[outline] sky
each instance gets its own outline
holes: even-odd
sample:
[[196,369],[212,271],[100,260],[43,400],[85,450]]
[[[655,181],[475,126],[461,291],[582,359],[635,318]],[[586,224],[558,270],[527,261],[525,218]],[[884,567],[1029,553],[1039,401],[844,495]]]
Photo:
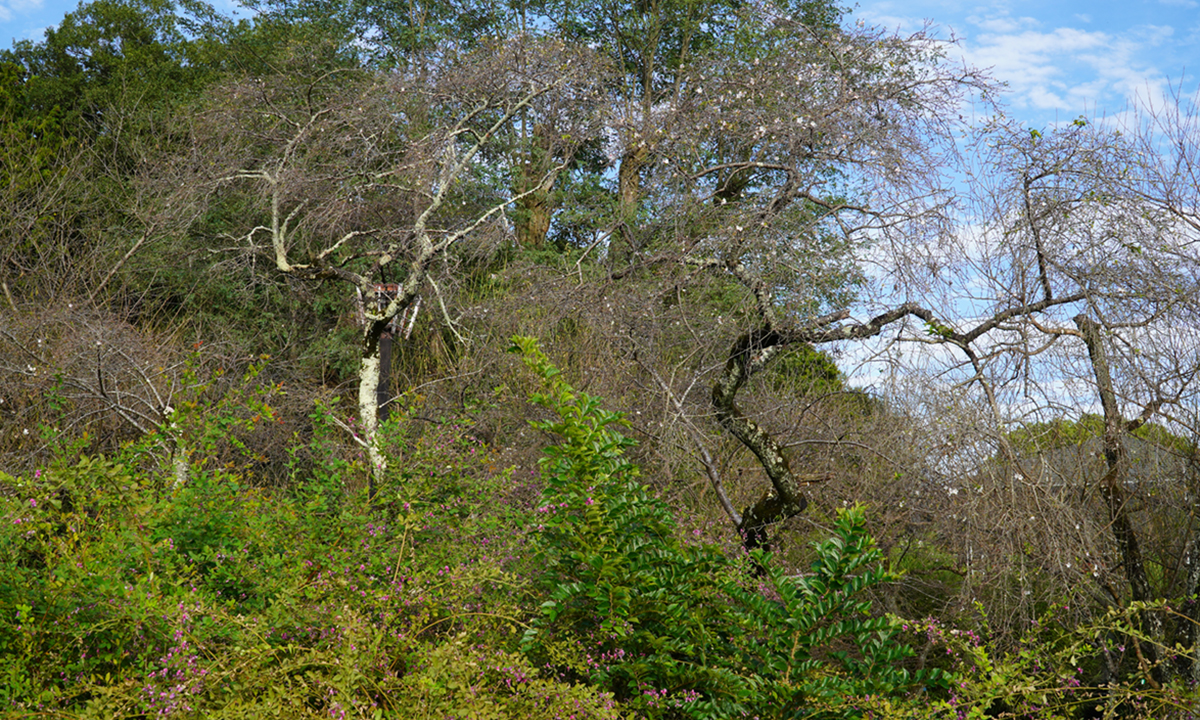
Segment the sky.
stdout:
[[1092,118],[1121,114],[1134,99],[1159,100],[1182,88],[1184,95],[1194,95],[1200,82],[1200,3],[1195,0],[1013,0],[1006,2],[970,3],[945,0],[864,0],[854,14],[871,24],[905,33],[915,32],[931,21],[936,37],[958,40],[949,52],[960,55],[971,66],[989,70],[992,77],[1007,84],[1006,104],[1009,114],[1036,127],[1068,122],[1082,115]]
[[[1008,113],[1037,127],[1067,121],[1082,115],[1093,117],[1121,113],[1134,96],[1163,98],[1181,84],[1187,95],[1196,91],[1200,76],[1200,1],[1191,0],[1010,0],[1006,2],[969,3],[947,0],[862,0],[851,17],[888,29],[910,34],[930,22],[938,38],[959,40],[951,50],[977,68],[989,69],[993,77],[1008,84]],[[0,0],[0,47],[10,47],[13,40],[42,38],[44,31],[77,6],[76,0]],[[218,0],[217,5],[232,8],[232,0]]]

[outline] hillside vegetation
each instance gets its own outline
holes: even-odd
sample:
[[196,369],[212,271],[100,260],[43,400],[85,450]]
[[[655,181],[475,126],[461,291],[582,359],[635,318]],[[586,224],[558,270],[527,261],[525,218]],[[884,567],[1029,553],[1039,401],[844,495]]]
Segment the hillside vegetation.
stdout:
[[825,0],[554,4],[257,2],[242,20],[197,1],[97,0],[82,4],[44,37],[0,52],[0,608],[0,715],[25,718],[1188,718],[1200,711],[1200,457],[1198,144],[1194,104],[1133,108],[1123,124],[1082,117],[1052,128],[1027,128],[1003,114],[1003,92],[983,73],[948,61],[936,37],[882,32]]

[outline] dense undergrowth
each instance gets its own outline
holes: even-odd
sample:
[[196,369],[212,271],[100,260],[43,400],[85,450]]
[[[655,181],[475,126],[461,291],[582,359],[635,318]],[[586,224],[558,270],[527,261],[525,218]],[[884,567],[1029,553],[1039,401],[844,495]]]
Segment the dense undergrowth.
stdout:
[[[312,437],[296,437],[289,483],[265,487],[249,481],[256,448],[246,443],[260,424],[274,422],[268,389],[178,411],[173,442],[149,436],[109,456],[81,456],[70,442],[59,445],[54,460],[25,477],[0,476],[9,493],[0,501],[0,712],[15,717],[177,718],[344,717],[381,718],[760,718],[1190,717],[1196,703],[1186,684],[1146,665],[1102,686],[1089,682],[1094,664],[1144,640],[1141,606],[1115,611],[1087,627],[1061,628],[1051,609],[1014,651],[989,646],[986,625],[963,629],[883,614],[870,600],[872,588],[895,579],[868,534],[861,506],[839,512],[829,537],[812,548],[809,572],[789,575],[767,555],[733,556],[681,530],[670,506],[650,491],[626,456],[621,417],[567,383],[531,340],[517,338],[517,349],[543,386],[532,400],[550,413],[535,427],[558,438],[537,468],[497,467],[497,457],[451,422],[428,424],[414,433],[413,412],[399,412],[386,431],[392,475],[372,503],[365,497],[362,461],[346,450],[345,422],[328,406],[315,407]],[[186,483],[160,455],[181,452],[188,466]],[[230,441],[239,452],[214,458]]]

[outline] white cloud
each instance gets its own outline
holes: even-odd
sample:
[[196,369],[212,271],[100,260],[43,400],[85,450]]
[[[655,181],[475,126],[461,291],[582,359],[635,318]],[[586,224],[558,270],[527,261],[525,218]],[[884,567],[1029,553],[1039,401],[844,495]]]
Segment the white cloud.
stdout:
[[17,26],[17,18],[26,18],[25,22],[37,22],[39,14],[43,12],[44,0],[1,0],[0,5],[0,22],[13,24],[0,33],[0,47],[7,47],[13,40],[41,38],[44,33],[44,28],[21,28]]
[[1172,27],[1147,25],[1129,29],[1119,34],[1062,27],[1049,31],[1026,30],[1012,33],[984,33],[962,42],[961,51],[967,63],[990,70],[994,77],[1008,84],[1010,103],[1019,110],[1055,111],[1067,118],[1086,112],[1117,112],[1136,96],[1150,90],[1152,95],[1161,95],[1166,85],[1165,74],[1149,59],[1155,57],[1151,49],[1173,42],[1175,33]]
[[1097,32],[1091,33],[1068,28],[1060,28],[1048,33],[1029,30],[1012,34],[983,34],[973,41],[964,44],[963,51],[967,62],[978,67],[990,69],[994,76],[1008,84],[1015,105],[1044,109],[1062,108],[1070,104],[1066,97],[1070,93],[1071,84],[1067,77],[1065,60],[1079,53],[1111,46],[1111,39],[1104,33]]
[[1039,27],[1041,23],[1034,18],[1028,17],[1013,18],[1006,16],[991,16],[984,18],[973,15],[966,18],[968,22],[979,27],[987,32],[1005,34],[1015,33],[1022,30]]
[[39,11],[42,7],[44,0],[9,0],[0,6],[0,18],[9,19],[15,15],[27,15]]
[[921,27],[923,23],[913,19],[915,18],[887,14],[882,15],[876,15],[871,17],[871,24],[875,26],[891,30],[910,31]]
[[[1188,8],[1200,7],[1200,0],[1157,0],[1120,13],[1102,13],[1082,2],[1060,6],[1013,0],[966,4],[949,0],[877,0],[865,3],[856,14],[874,24],[908,33],[920,29],[928,17],[939,23],[932,30],[946,38],[953,34],[959,43],[949,46],[950,58],[960,57],[970,66],[990,70],[993,77],[1009,87],[1004,100],[1011,112],[1036,126],[1067,122],[1081,114],[1114,117],[1138,99],[1168,98],[1171,83],[1194,84],[1194,79],[1180,75],[1197,65],[1195,48],[1200,46],[1200,23]],[[1146,24],[1127,24],[1131,17]]]

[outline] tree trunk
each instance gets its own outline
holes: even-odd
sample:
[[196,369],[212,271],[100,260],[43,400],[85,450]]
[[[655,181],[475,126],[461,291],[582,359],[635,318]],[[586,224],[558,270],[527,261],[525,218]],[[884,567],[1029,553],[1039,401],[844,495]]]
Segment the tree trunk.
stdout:
[[378,422],[382,424],[388,421],[390,416],[391,384],[390,380],[393,338],[392,334],[389,330],[380,337],[380,367],[379,378],[376,390],[376,405],[378,409]]
[[[1108,511],[1113,535],[1120,554],[1133,601],[1144,602],[1151,600],[1153,595],[1146,571],[1137,536],[1128,512],[1124,485],[1128,461],[1122,439],[1126,426],[1118,405],[1099,325],[1081,313],[1073,319],[1087,347],[1103,410],[1105,423],[1103,441],[1106,471],[1100,482],[1100,491]],[[1142,613],[1146,631],[1153,642],[1141,643],[1142,654],[1154,669],[1156,678],[1161,682],[1163,669],[1158,663],[1157,647],[1163,638],[1163,619],[1155,612]]]
[[640,249],[633,230],[637,226],[636,217],[641,196],[641,172],[649,156],[649,150],[644,144],[630,149],[622,156],[618,170],[619,209],[618,232],[613,233],[609,253],[611,264],[616,267],[626,264],[632,259],[635,252]]
[[515,195],[523,196],[515,203],[515,222],[518,241],[522,246],[540,248],[544,244],[556,206],[553,189],[558,174],[553,171],[554,160],[553,140],[550,129],[540,123],[534,126],[528,150],[517,162]]
[[514,223],[519,244],[524,247],[540,248],[544,245],[551,223],[555,207],[552,190],[554,180],[549,180],[545,185],[516,202],[516,214]]
[[190,465],[187,452],[180,429],[173,419],[168,418],[167,423],[168,434],[173,443],[172,456],[173,489],[178,489],[188,484],[190,477]]
[[766,494],[754,505],[743,510],[740,530],[744,546],[749,550],[769,547],[766,531],[769,526],[803,512],[807,506],[807,501],[782,449],[772,436],[753,421],[744,416],[735,402],[736,394],[749,378],[755,367],[761,367],[782,348],[776,333],[757,331],[743,334],[732,347],[724,371],[713,386],[712,401],[719,423],[752,451],[772,483],[773,491]]
[[359,414],[362,427],[362,439],[370,466],[370,475],[368,491],[369,498],[373,500],[387,470],[387,459],[378,446],[379,409],[378,398],[378,391],[381,375],[381,341],[387,326],[387,321],[375,321],[367,324],[364,333],[364,342],[359,371]]
[[[750,550],[767,545],[766,530],[769,526],[799,514],[806,509],[808,502],[801,489],[802,480],[793,472],[780,444],[756,423],[744,416],[735,402],[736,394],[753,373],[765,367],[773,358],[792,344],[801,343],[817,344],[876,336],[886,326],[909,315],[915,315],[931,323],[937,319],[929,311],[909,302],[879,315],[865,323],[846,326],[833,326],[849,317],[849,310],[840,310],[810,320],[806,326],[783,331],[777,329],[769,292],[762,283],[744,281],[757,298],[764,321],[762,326],[739,337],[731,348],[725,367],[712,389],[712,403],[719,423],[754,453],[771,482],[773,490],[743,512],[739,527],[745,547]],[[745,277],[743,270],[734,267],[736,276]],[[811,480],[825,480],[828,476],[813,476]]]
[[1178,634],[1182,646],[1190,649],[1183,664],[1185,676],[1193,686],[1200,685],[1200,537],[1194,529],[1194,517],[1192,535],[1187,544],[1184,557],[1187,572],[1182,609],[1183,619]]

